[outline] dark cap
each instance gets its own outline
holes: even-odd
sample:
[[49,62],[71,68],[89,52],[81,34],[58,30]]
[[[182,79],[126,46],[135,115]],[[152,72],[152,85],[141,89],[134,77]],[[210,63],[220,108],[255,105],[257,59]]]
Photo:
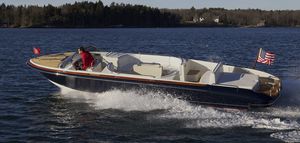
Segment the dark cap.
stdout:
[[85,48],[84,47],[80,47],[79,50],[85,52]]

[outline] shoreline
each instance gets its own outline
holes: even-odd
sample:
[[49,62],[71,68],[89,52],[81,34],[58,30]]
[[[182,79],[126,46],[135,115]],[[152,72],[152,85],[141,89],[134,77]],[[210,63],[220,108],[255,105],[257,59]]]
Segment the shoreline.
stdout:
[[0,29],[146,29],[163,28],[198,28],[246,28],[250,29],[267,28],[300,28],[300,26],[265,26],[261,27],[251,26],[179,26],[161,27],[134,27],[130,26],[118,27],[48,27],[44,26],[46,27],[0,27]]

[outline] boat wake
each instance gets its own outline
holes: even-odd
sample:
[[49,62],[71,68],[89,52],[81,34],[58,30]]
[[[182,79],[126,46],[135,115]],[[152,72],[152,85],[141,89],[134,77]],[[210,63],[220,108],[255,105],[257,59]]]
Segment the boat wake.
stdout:
[[288,143],[293,142],[300,142],[300,131],[293,131],[289,132],[280,132],[271,134],[271,137],[275,138],[280,139],[285,142],[290,142]]
[[64,98],[71,98],[81,102],[85,102],[90,103],[90,105],[97,109],[101,110],[106,109],[117,109],[125,111],[142,111],[163,110],[163,109],[167,110],[171,108],[174,108],[174,105],[179,105],[184,104],[187,102],[172,97],[172,95],[168,95],[160,93],[149,92],[145,94],[142,94],[136,91],[129,91],[113,90],[101,93],[91,93],[71,90],[69,89],[63,89],[61,92]]
[[300,142],[300,124],[299,120],[297,121],[300,117],[300,80],[284,80],[283,85],[282,96],[276,104],[272,107],[256,111],[257,110],[251,111],[219,109],[190,104],[189,102],[175,98],[171,95],[167,95],[163,93],[153,92],[140,93],[136,91],[126,91],[114,90],[102,93],[98,93],[74,92],[68,89],[61,89],[62,97],[75,99],[81,102],[85,102],[99,110],[108,109],[114,109],[126,111],[142,111],[165,110],[166,112],[159,113],[153,118],[176,119],[182,120],[185,127],[190,128],[224,128],[245,127],[249,127],[259,129],[270,129],[273,133],[269,136],[289,142]]
[[278,132],[276,132],[270,135],[271,137],[279,139],[286,142],[300,142],[300,133],[299,120],[297,121],[298,120],[300,116],[300,79],[286,79],[288,80],[283,80],[282,85],[283,85],[282,96],[278,101],[275,106],[269,109],[269,114],[271,114],[287,120],[289,120],[289,122],[297,123],[297,124],[293,130],[289,130]]

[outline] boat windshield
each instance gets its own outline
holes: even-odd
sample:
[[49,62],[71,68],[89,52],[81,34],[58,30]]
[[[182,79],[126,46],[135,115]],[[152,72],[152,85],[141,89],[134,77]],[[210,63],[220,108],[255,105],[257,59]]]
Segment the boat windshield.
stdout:
[[66,58],[60,63],[59,68],[63,69],[67,67],[68,65],[72,65],[73,61],[77,61],[75,60],[79,58],[77,57],[80,57],[78,53],[76,52],[75,51],[72,55]]
[[[74,52],[72,55],[66,58],[60,63],[59,68],[64,69],[70,66],[72,66],[72,64],[80,59],[80,54],[79,56],[78,52]],[[87,51],[91,52],[100,51],[94,46],[84,46],[84,49]]]

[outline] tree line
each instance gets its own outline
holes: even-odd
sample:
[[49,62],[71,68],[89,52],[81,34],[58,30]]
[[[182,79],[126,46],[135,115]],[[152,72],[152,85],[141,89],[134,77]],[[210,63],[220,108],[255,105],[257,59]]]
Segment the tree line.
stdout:
[[[196,9],[193,7],[190,9],[175,9],[171,10],[167,9],[163,10],[164,11],[170,12],[177,15],[181,17],[181,24],[189,25],[208,26],[228,26],[247,27],[245,26],[254,27],[300,27],[300,10],[269,10],[271,11],[256,9],[241,9],[229,10],[222,8],[212,8]],[[214,21],[218,18],[218,22]],[[204,21],[200,21],[200,17],[202,20]]]
[[280,10],[270,11],[255,9],[241,9],[229,10],[222,8],[210,8],[196,9],[193,7],[190,9],[161,9],[138,5],[112,3],[108,6],[104,6],[100,0],[96,2],[76,2],[73,4],[65,4],[61,6],[51,6],[53,5],[42,6],[32,5],[28,6],[24,5],[19,6],[0,4],[0,27],[76,27],[74,28],[81,27],[169,27],[202,26],[221,26],[252,27],[271,26],[300,27],[300,10]]
[[18,6],[1,4],[0,9],[0,26],[3,27],[165,27],[176,26],[180,20],[178,16],[169,12],[161,12],[159,9],[138,5],[121,4],[113,3],[109,6],[104,6],[101,1],[93,2],[89,2],[76,2],[73,4],[67,4],[60,6],[56,7],[51,5],[43,6]]

